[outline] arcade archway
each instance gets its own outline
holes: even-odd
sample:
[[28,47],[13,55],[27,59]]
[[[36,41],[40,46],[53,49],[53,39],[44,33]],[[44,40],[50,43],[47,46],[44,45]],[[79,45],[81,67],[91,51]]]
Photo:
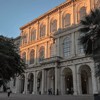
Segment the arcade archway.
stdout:
[[48,80],[49,78],[48,82],[49,80],[49,85],[48,90],[51,91],[51,94],[55,94],[55,70],[54,69],[50,69],[48,72]]
[[24,92],[25,78],[25,77],[26,76],[22,75],[20,77],[20,85],[19,92],[22,93]]
[[42,84],[42,71],[40,71],[37,76],[37,90],[38,94],[41,94]]
[[34,77],[32,73],[30,73],[28,77],[28,92],[31,94],[33,91],[33,89]]
[[81,66],[79,72],[80,70],[80,82],[81,90],[81,94],[92,94],[91,90],[92,92],[92,83],[91,70],[89,66],[85,65],[83,66]]
[[63,73],[63,77],[62,75],[63,79],[63,86],[64,94],[72,94],[73,90],[73,83],[72,70],[69,68],[65,68],[62,73]]

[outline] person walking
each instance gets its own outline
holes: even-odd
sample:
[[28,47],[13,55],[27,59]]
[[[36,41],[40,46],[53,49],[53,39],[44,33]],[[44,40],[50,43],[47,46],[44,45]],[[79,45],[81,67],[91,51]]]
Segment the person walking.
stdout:
[[11,91],[9,87],[7,90],[8,97],[10,97]]

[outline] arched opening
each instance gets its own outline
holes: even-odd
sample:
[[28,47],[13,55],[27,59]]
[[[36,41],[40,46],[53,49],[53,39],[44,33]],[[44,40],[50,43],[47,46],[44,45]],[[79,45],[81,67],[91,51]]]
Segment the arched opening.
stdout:
[[52,33],[56,31],[57,31],[57,20],[55,19],[56,20],[51,20],[50,25],[50,32]]
[[23,75],[21,75],[20,80],[20,86],[19,90],[20,88],[20,93],[23,93],[24,91],[25,80],[25,76]]
[[64,29],[65,28],[71,25],[71,14],[67,13],[68,14],[64,14],[62,18],[64,18],[62,20],[62,24],[64,25],[62,25]]
[[73,81],[72,70],[69,68],[65,68],[63,71],[63,81],[64,85],[63,83],[64,87],[63,85],[64,93],[65,94],[72,94],[73,90]]
[[34,41],[36,38],[36,29],[32,29],[31,32],[31,38],[30,36],[31,41]]
[[33,91],[33,83],[34,77],[32,73],[30,73],[28,77],[28,92],[31,94]]
[[41,94],[42,86],[42,72],[40,71],[37,76],[37,90],[38,94]]
[[40,62],[44,60],[45,56],[45,48],[42,46],[39,51],[39,60]]
[[48,72],[48,93],[50,91],[51,94],[55,94],[55,70],[54,69],[50,69]]
[[92,88],[92,84],[91,71],[90,67],[86,65],[82,66],[80,68],[80,82],[81,90],[81,94],[91,94]]
[[40,38],[45,37],[46,31],[46,25],[45,24],[41,24],[40,27]]
[[34,60],[35,52],[34,50],[31,50],[30,55],[30,64],[34,64]]
[[83,19],[86,15],[86,6],[85,8],[84,6],[80,8],[79,13],[79,18],[78,19],[79,21]]
[[22,58],[25,63],[26,63],[26,52],[22,53]]

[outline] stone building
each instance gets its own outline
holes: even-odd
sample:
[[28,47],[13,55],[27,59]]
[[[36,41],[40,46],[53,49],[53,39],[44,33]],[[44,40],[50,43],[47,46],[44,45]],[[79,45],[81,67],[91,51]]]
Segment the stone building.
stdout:
[[91,9],[94,9],[97,5],[99,1],[95,0],[66,0],[65,2],[56,7],[52,9],[46,13],[28,23],[20,28],[21,32],[21,37],[20,54],[23,59],[26,63],[27,64],[27,68],[23,74],[12,81],[11,84],[12,91],[16,93],[22,93],[43,94],[48,94],[48,90],[52,89],[51,90],[53,95],[58,93],[62,95],[65,94],[71,94],[71,91],[74,91],[74,95],[89,94],[95,94],[99,92],[100,90],[100,80],[95,77],[95,69],[93,60],[89,57],[86,57],[83,51],[83,47],[82,46],[79,42],[79,38],[80,34],[78,31],[80,27],[79,21],[87,14],[89,14]]

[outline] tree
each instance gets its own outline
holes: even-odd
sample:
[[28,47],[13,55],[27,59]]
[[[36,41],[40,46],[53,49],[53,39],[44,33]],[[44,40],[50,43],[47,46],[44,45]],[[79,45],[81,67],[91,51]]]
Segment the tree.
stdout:
[[7,82],[12,78],[16,77],[16,75],[21,75],[19,74],[24,73],[25,65],[19,54],[16,52],[17,49],[14,43],[14,39],[5,37],[4,36],[0,36],[0,86],[5,84]]
[[81,29],[80,27],[79,32],[81,33],[80,42],[83,46],[85,54],[87,55],[91,55],[91,56],[96,64],[98,64],[96,67],[98,67],[98,71],[95,73],[98,75],[100,75],[100,63],[99,63],[100,61],[100,8],[98,8],[96,9],[91,11],[89,15],[86,15],[84,19],[80,21],[81,25]]

